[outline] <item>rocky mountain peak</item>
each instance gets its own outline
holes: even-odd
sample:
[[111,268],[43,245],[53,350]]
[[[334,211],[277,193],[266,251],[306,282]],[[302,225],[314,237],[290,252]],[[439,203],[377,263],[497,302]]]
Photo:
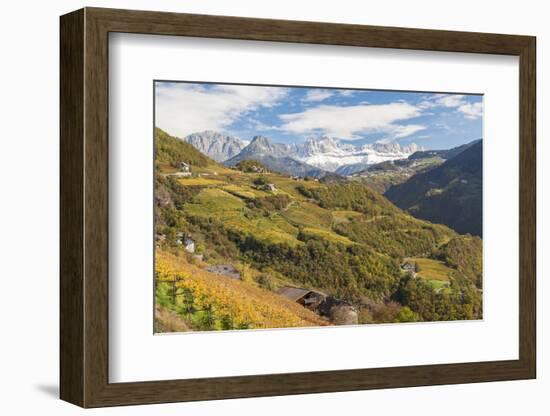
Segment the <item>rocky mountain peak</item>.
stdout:
[[237,137],[225,135],[225,134],[211,130],[206,130],[204,131],[191,134],[185,137],[184,140],[192,145],[204,154],[219,162],[224,161],[238,154],[245,147],[247,143]]

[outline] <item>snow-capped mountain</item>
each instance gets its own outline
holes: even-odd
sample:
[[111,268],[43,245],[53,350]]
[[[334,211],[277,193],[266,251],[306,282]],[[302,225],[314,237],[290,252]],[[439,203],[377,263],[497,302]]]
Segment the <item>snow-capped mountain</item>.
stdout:
[[246,157],[246,155],[251,155],[260,156],[267,155],[275,157],[280,157],[289,156],[292,150],[292,146],[284,144],[272,142],[270,139],[264,136],[255,136],[251,142],[241,151],[240,157]]
[[316,155],[323,154],[345,155],[346,154],[354,151],[356,149],[353,145],[341,143],[334,139],[328,136],[322,136],[317,138],[313,137],[307,138],[303,143],[295,145],[295,156],[301,158],[308,158]]
[[265,165],[269,170],[286,174],[293,176],[299,176],[304,177],[308,176],[317,177],[322,177],[328,173],[323,170],[300,161],[291,156],[296,150],[295,146],[272,142],[269,138],[262,136],[256,136],[239,154],[223,163],[227,166],[234,166],[241,161],[246,160],[255,160]]
[[379,152],[392,153],[404,153],[411,154],[415,152],[424,149],[415,143],[411,143],[410,145],[406,146],[402,146],[398,143],[393,142],[387,143],[380,142],[376,142],[371,145],[365,145],[371,147],[375,150]]
[[[312,176],[318,176],[323,172],[334,172],[344,175],[349,175],[365,169],[370,165],[386,161],[406,158],[415,152],[422,149],[414,143],[408,146],[402,146],[397,143],[384,143],[380,142],[358,146],[349,143],[345,143],[329,136],[311,137],[301,143],[293,144],[276,143],[263,136],[255,136],[250,143],[235,137],[212,131],[205,131],[188,135],[184,140],[191,144],[204,154],[219,162],[224,162],[227,166],[232,166],[242,160],[251,159],[268,162],[268,168],[279,171],[288,171],[292,174],[301,175],[306,172]],[[290,168],[282,169],[285,162]]]
[[333,172],[339,170],[348,165],[354,165],[354,170],[363,168],[369,165],[386,161],[406,158],[420,148],[414,143],[408,146],[402,146],[397,143],[378,143],[368,144],[358,147],[351,144],[343,143],[331,137],[324,136],[317,138],[310,138],[302,143],[295,146],[295,151],[289,155],[310,165]]
[[235,156],[240,153],[242,149],[246,147],[248,143],[236,137],[230,136],[217,132],[209,130],[204,131],[191,134],[185,137],[184,140],[192,145],[202,153],[219,162],[222,162]]

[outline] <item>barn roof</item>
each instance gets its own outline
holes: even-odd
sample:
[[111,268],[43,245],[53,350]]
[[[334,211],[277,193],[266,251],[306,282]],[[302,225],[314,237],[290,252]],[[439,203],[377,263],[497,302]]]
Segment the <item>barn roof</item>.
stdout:
[[314,293],[323,296],[327,296],[323,293],[318,291],[307,289],[289,286],[285,286],[281,288],[276,292],[280,295],[290,299],[296,301],[300,299],[310,293]]
[[294,287],[286,286],[279,289],[278,294],[279,294],[292,300],[295,301],[299,300],[301,298],[306,295],[310,292],[310,290]]

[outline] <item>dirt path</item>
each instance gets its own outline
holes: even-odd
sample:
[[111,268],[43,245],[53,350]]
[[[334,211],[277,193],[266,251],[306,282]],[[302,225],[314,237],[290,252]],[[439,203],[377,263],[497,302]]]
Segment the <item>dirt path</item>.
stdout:
[[297,202],[293,200],[294,201],[290,201],[288,205],[283,209],[280,211],[283,212],[289,211],[287,210]]

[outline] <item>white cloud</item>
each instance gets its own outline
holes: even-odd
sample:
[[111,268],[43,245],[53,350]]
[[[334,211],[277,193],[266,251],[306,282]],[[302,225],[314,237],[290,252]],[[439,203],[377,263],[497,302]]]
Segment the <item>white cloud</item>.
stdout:
[[351,90],[339,90],[339,95],[345,97],[350,97],[354,95],[355,91]]
[[437,106],[437,104],[432,101],[426,100],[422,101],[417,105],[417,106],[422,109],[429,109]]
[[156,86],[156,100],[155,111],[156,125],[171,134],[182,137],[194,132],[206,130],[222,130],[244,114],[261,107],[270,107],[276,105],[287,93],[287,89],[278,87],[241,86],[233,85],[217,85],[210,88],[195,84],[173,83],[161,83]]
[[464,100],[464,95],[460,95],[457,94],[453,95],[446,95],[442,97],[437,100],[437,104],[438,104],[445,107],[449,107],[453,108],[458,107],[466,103]]
[[407,103],[397,102],[392,104],[343,106],[323,105],[308,109],[300,113],[283,114],[279,116],[283,122],[281,129],[293,133],[311,133],[320,131],[331,136],[350,139],[354,139],[358,133],[379,132],[387,132],[395,138],[397,134],[404,137],[414,130],[418,132],[419,126],[411,128],[394,124],[395,122],[405,120],[419,116],[421,112],[419,108]]
[[426,128],[426,127],[422,125],[416,125],[410,124],[412,125],[400,125],[395,127],[391,133],[392,133],[392,137],[395,139],[403,138],[411,135],[419,131],[427,129]]
[[330,90],[316,89],[312,89],[308,90],[304,99],[304,101],[322,101],[333,96],[333,92],[329,91]]
[[385,143],[385,144],[394,142],[400,139],[411,135],[419,131],[426,129],[426,126],[420,125],[395,125],[387,134],[387,136],[381,139],[377,140],[378,143]]
[[[482,116],[483,108],[482,102],[471,103],[464,99],[465,95],[457,94],[451,94],[436,98],[428,99],[421,102],[418,106],[423,109],[427,109],[440,106],[457,110],[464,115],[465,118],[470,119],[476,119]],[[446,115],[445,113],[441,113],[441,115]]]
[[471,119],[476,119],[482,116],[483,110],[483,106],[481,102],[477,102],[475,103],[467,103],[462,105],[457,109],[462,113],[463,113],[466,118]]
[[414,137],[415,142],[416,141],[423,140],[431,139],[434,137],[431,135],[418,135]]

